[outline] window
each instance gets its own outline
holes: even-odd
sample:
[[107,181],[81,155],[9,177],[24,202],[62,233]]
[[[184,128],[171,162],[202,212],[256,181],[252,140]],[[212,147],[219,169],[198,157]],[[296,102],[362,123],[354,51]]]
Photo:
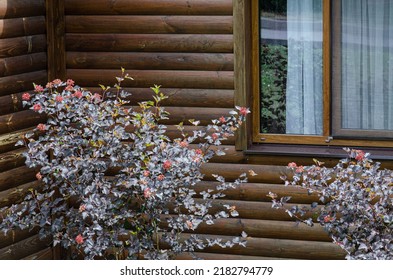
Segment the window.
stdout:
[[379,146],[392,147],[393,131],[393,0],[260,0],[251,2],[252,22],[253,99],[253,142],[298,144]]

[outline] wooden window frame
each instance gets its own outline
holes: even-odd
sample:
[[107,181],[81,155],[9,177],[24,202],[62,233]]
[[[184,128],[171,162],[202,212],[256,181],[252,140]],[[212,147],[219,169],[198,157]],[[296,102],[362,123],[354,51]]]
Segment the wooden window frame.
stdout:
[[[259,0],[250,0],[246,1],[234,0],[234,39],[235,70],[235,91],[235,102],[242,106],[247,106],[251,107],[252,113],[248,123],[248,127],[244,129],[238,134],[236,148],[240,150],[244,150],[255,144],[261,143],[278,144],[316,145],[323,146],[343,146],[376,147],[393,148],[393,140],[386,138],[374,138],[360,137],[356,135],[350,137],[339,135],[332,136],[333,127],[332,110],[332,92],[331,83],[332,51],[331,53],[332,33],[330,30],[340,28],[331,24],[340,25],[339,21],[332,21],[332,8],[339,5],[332,5],[332,0],[323,0],[323,133],[321,136],[299,135],[271,134],[265,134],[260,132],[260,76],[260,64],[255,62],[260,62],[259,51],[260,43]],[[246,23],[249,17],[250,22]],[[247,83],[250,83],[249,88]]]

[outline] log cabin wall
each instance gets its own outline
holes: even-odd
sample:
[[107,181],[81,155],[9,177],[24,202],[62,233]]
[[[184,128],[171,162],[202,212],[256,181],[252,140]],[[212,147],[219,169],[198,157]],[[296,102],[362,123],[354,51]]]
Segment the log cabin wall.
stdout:
[[[65,37],[58,31],[63,29],[52,27],[51,34],[64,38],[65,48],[48,43],[48,56],[56,62],[48,77],[65,77],[74,79],[76,83],[93,91],[100,91],[98,84],[112,85],[115,81],[114,77],[120,75],[120,67],[124,67],[134,80],[123,85],[132,93],[132,106],[151,97],[150,85],[161,84],[163,92],[171,97],[164,104],[171,115],[167,121],[168,133],[171,137],[180,136],[174,126],[180,122],[188,123],[189,119],[201,120],[200,126],[206,125],[210,119],[226,115],[235,104],[234,65],[234,26],[233,15],[234,5],[232,0],[88,0],[55,0],[64,4],[65,22]],[[224,204],[234,204],[241,216],[217,222],[214,226],[202,226],[197,233],[219,236],[225,239],[240,235],[243,230],[249,234],[247,247],[234,247],[230,249],[212,248],[198,255],[204,259],[341,259],[345,255],[330,240],[320,227],[307,228],[301,225],[297,227],[285,213],[272,209],[267,195],[270,191],[293,196],[293,203],[306,204],[314,201],[306,193],[284,187],[279,176],[286,172],[285,166],[291,158],[248,156],[235,148],[235,137],[223,142],[228,154],[217,158],[204,166],[205,180],[195,187],[199,190],[211,188],[215,183],[212,174],[220,174],[233,181],[242,173],[252,169],[258,175],[249,177],[249,183],[243,185],[240,189],[229,191],[225,199],[215,202],[214,209],[219,209]],[[0,61],[1,115],[1,148],[0,207],[18,199],[20,192],[34,186],[34,172],[26,169],[20,156],[21,151],[13,146],[21,132],[28,129],[39,121],[36,116],[21,109],[20,102],[20,93],[31,88],[32,82],[45,84],[47,78],[45,54],[45,28],[43,25],[40,35],[11,32],[1,34]],[[37,241],[37,236],[23,232],[0,239],[0,258],[23,258],[41,250],[34,258],[52,258],[52,251]],[[45,17],[45,1],[8,1],[20,6],[9,9],[11,14],[6,15],[1,9],[7,1],[0,0],[0,17],[2,22],[25,17]],[[29,55],[30,62],[33,54],[43,54],[42,68],[36,62],[22,71],[21,62],[12,72],[11,66],[1,68],[5,59],[24,61],[22,56]],[[20,240],[32,243],[37,248],[28,252]],[[42,41],[42,49],[31,43],[38,36]],[[24,49],[20,46],[23,42],[27,42]],[[25,121],[17,123],[11,122],[21,119]],[[305,159],[304,163],[310,163],[312,159]],[[189,125],[186,130],[194,129]],[[185,254],[180,258],[189,258]],[[62,58],[65,62],[62,68]],[[15,13],[19,8],[20,14]]]
[[[24,166],[24,159],[22,155],[23,149],[14,146],[19,137],[44,120],[41,116],[23,107],[21,97],[23,93],[31,91],[33,87],[33,82],[40,84],[45,84],[47,80],[47,45],[45,0],[0,0],[0,208],[7,206],[21,199],[21,193],[38,185],[35,178],[35,170],[30,170]],[[47,245],[47,241],[40,241],[36,230],[11,232],[5,236],[0,232],[0,259],[17,259],[26,258],[30,259],[45,258],[52,258],[52,251]]]

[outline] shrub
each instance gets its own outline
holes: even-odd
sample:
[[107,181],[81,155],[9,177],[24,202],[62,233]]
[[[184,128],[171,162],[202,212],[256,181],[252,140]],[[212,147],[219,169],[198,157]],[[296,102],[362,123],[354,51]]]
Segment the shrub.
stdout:
[[[225,189],[234,188],[247,180],[243,173],[236,182],[226,183],[223,177],[216,175],[218,183],[215,190],[210,189],[197,193],[192,187],[204,177],[200,171],[201,165],[207,162],[215,155],[224,155],[224,150],[211,151],[211,146],[219,146],[222,140],[231,137],[245,119],[249,109],[238,107],[225,117],[215,120],[203,130],[195,130],[189,136],[184,130],[183,123],[178,126],[182,136],[172,141],[166,135],[166,127],[160,122],[168,118],[168,114],[160,104],[166,97],[157,86],[153,87],[153,100],[139,103],[139,108],[127,107],[129,94],[122,90],[120,85],[123,80],[131,78],[122,70],[122,74],[114,88],[102,86],[102,94],[92,93],[75,85],[73,80],[62,81],[56,80],[47,84],[45,88],[35,84],[35,94],[23,94],[23,103],[35,111],[49,116],[47,122],[37,126],[33,133],[28,133],[17,145],[27,145],[26,166],[40,169],[36,176],[42,183],[40,189],[30,189],[21,203],[2,209],[4,214],[0,228],[5,232],[17,228],[24,229],[39,226],[39,237],[52,236],[54,245],[59,244],[65,248],[70,248],[89,259],[100,257],[130,258],[167,259],[181,252],[188,252],[214,245],[226,247],[238,244],[245,246],[244,238],[238,237],[225,243],[217,239],[206,239],[191,233],[186,239],[179,234],[185,231],[192,232],[202,223],[213,224],[215,219],[239,215],[234,207],[226,204],[218,213],[211,213],[212,200],[223,197]],[[201,144],[189,146],[198,140]],[[194,125],[198,125],[197,121],[190,120]]]
[[275,194],[269,194],[273,199],[273,207],[284,209],[290,215],[310,226],[314,224],[312,219],[303,219],[302,216],[308,211],[315,211],[319,214],[316,219],[325,229],[332,238],[334,243],[338,244],[347,254],[347,259],[393,259],[393,240],[392,236],[393,224],[393,170],[380,170],[380,163],[375,163],[370,159],[369,154],[359,150],[344,149],[348,152],[348,158],[342,160],[333,168],[324,167],[322,162],[315,160],[315,165],[305,167],[290,163],[287,167],[294,171],[293,179],[285,181],[287,185],[307,190],[309,194],[318,193],[321,203],[326,203],[317,211],[317,202],[312,203],[311,207],[303,208],[296,206],[289,209],[285,207],[285,203],[289,201],[291,197],[283,197],[278,200]]

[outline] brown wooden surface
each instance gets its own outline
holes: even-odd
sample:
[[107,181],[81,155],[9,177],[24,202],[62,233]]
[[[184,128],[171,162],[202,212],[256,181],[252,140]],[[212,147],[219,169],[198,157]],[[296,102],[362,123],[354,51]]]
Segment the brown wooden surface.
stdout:
[[24,148],[19,148],[19,149],[12,151],[6,153],[0,154],[0,172],[1,172],[18,167],[24,165],[25,159],[22,154],[27,150]]
[[24,166],[13,169],[0,173],[0,191],[4,191],[21,185],[35,180],[35,176],[37,172],[36,170],[30,169],[25,166]]
[[3,135],[0,135],[0,153],[4,153],[9,151],[18,149],[21,147],[16,147],[15,144],[17,141],[21,139],[21,137],[27,133],[32,131],[32,128],[28,128],[18,131],[17,131]]
[[40,240],[37,234],[33,236],[28,238],[1,249],[0,250],[0,259],[14,260],[18,260],[31,255],[48,247],[50,243],[49,239]]
[[3,248],[12,245],[13,243],[17,243],[32,236],[37,234],[38,232],[38,228],[30,230],[29,229],[23,230],[16,230],[8,231],[7,234],[1,233],[0,244],[0,248]]
[[32,181],[34,182],[29,182],[25,184],[20,185],[14,188],[13,188],[0,192],[0,207],[3,207],[10,206],[13,204],[19,203],[23,201],[24,197],[29,191],[31,189],[38,189],[40,185],[39,181]]
[[53,249],[49,247],[33,254],[23,258],[23,260],[52,260],[54,256],[53,253]]
[[10,19],[0,19],[0,39],[6,38],[26,36],[30,35],[45,34],[46,31],[45,26],[45,16],[37,16],[35,17],[29,17]]
[[[233,254],[282,258],[308,259],[315,260],[319,259],[323,260],[330,259],[335,259],[339,260],[344,259],[345,254],[339,247],[339,246],[329,242],[309,241],[292,240],[284,239],[262,238],[255,238],[249,237],[247,240],[247,247],[238,246],[238,245],[231,248],[223,248],[216,246],[204,250],[204,252],[213,253]],[[234,237],[230,237],[221,235],[201,235],[202,237],[211,238],[221,238],[224,243]],[[182,234],[181,237],[185,239],[190,237],[190,234]]]
[[66,18],[66,33],[122,33],[145,34],[232,34],[232,16],[174,16],[170,15],[162,16],[128,16],[124,15],[120,16],[82,16],[68,15]]
[[119,0],[115,1],[107,0],[100,1],[94,0],[86,0],[82,1],[78,0],[66,0],[66,14],[99,15],[107,14],[130,15],[182,15],[232,15],[232,0],[179,0],[175,1],[165,0]]
[[26,128],[42,123],[46,122],[46,118],[44,114],[37,113],[32,110],[27,110],[5,115],[0,116],[0,134],[3,134]]
[[[196,252],[198,253],[194,253],[197,258],[204,260],[282,260],[285,258],[278,258],[266,257],[256,256],[242,255],[223,253],[219,254],[211,253],[204,253]],[[176,256],[174,260],[194,260],[194,259],[190,253],[183,253]]]
[[[234,93],[233,90],[221,89],[200,89],[178,88],[161,88],[161,91],[170,98],[164,100],[160,105],[165,106],[179,107],[181,106],[194,107],[217,108],[234,108],[233,97]],[[150,100],[154,100],[153,98],[154,92],[149,88],[129,88],[125,87],[124,90],[132,94],[127,99],[130,105],[136,105],[140,102]],[[98,87],[85,87],[92,92],[100,92],[103,90]],[[0,113],[2,108],[0,107]]]
[[[208,35],[180,34],[172,34],[168,35],[160,34],[74,34],[70,33],[66,35],[66,51],[95,51],[132,52],[136,51],[153,52],[196,52],[227,53],[231,53],[233,49],[233,44],[232,35]],[[1,48],[0,53],[1,56]]]
[[1,39],[0,50],[0,58],[4,58],[8,57],[13,56],[23,55],[31,53],[44,52],[46,51],[46,35],[31,35],[33,36],[28,36],[11,38]]
[[155,53],[133,52],[67,52],[67,68],[83,68],[87,69],[91,68],[106,69],[116,69],[120,65],[126,69],[153,70],[193,70],[216,71],[233,71],[233,54],[227,53]]
[[40,52],[42,53],[37,53],[6,58],[0,59],[0,77],[8,76],[13,75],[36,71],[46,69],[47,57],[45,52]]
[[31,17],[36,16],[45,15],[45,0],[33,0],[35,1],[29,0],[0,0],[0,19],[9,18]]
[[65,38],[65,27],[64,0],[46,0],[46,19],[47,41],[47,47],[48,67],[48,80],[51,81],[55,79],[60,79],[64,80],[66,77]]
[[[229,71],[180,71],[158,70],[130,70],[126,72],[135,80],[131,81],[127,80],[124,82],[124,86],[143,87],[149,88],[155,84],[163,86],[161,87],[188,88],[217,89],[233,89],[233,72]],[[82,86],[97,86],[100,84],[110,85],[114,84],[115,78],[116,76],[120,76],[120,70],[72,69],[67,69],[67,77],[75,80],[79,80],[83,82]]]
[[45,85],[47,80],[47,71],[45,70],[38,71],[9,76],[4,77],[0,78],[0,96],[3,96],[24,91],[27,91],[33,89],[33,83]]

